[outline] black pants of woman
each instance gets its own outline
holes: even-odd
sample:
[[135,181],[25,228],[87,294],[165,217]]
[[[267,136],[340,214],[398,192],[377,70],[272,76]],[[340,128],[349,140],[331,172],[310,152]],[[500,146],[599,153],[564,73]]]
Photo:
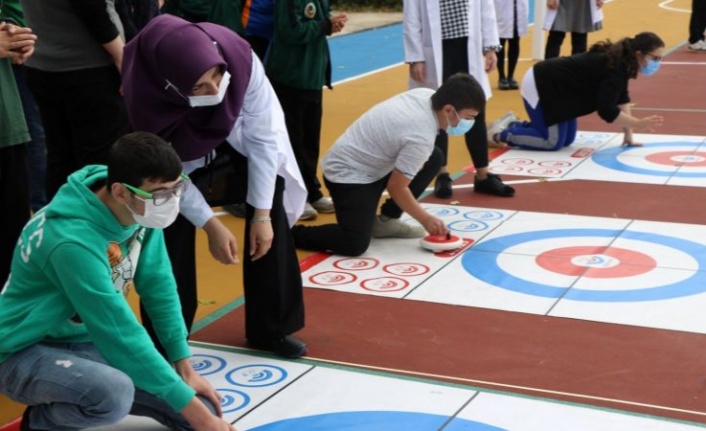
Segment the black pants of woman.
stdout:
[[[278,339],[304,328],[304,310],[301,273],[288,221],[283,205],[284,180],[278,176],[271,211],[272,224],[274,235],[272,246],[268,254],[253,262],[247,252],[250,248],[249,233],[254,209],[250,204],[246,206],[245,243],[242,263],[246,320],[245,324],[247,340],[265,341]],[[180,215],[174,223],[164,231],[167,250],[172,264],[182,308],[183,318],[190,333],[198,304],[196,273],[195,238],[195,228],[190,222]],[[233,165],[237,184],[242,185],[238,190],[243,195],[235,198],[237,202],[245,202],[247,190],[247,158],[233,151],[234,157]],[[159,349],[161,345],[157,338],[150,319],[145,311],[141,306],[141,313],[143,324]],[[196,170],[191,176],[199,175]]]

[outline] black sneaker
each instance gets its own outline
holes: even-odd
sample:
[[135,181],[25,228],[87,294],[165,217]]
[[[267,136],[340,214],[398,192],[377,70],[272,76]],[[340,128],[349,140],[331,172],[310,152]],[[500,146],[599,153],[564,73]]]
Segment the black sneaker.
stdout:
[[486,180],[480,180],[476,178],[474,181],[474,191],[477,193],[487,194],[504,197],[512,197],[515,193],[515,189],[503,183],[500,176],[488,172]]
[[512,90],[516,90],[519,89],[519,85],[517,81],[513,78],[508,78],[507,83],[508,81],[508,89]]
[[260,350],[269,351],[279,356],[287,358],[296,358],[304,355],[308,352],[307,345],[302,341],[291,335],[288,335],[282,338],[268,339],[248,339],[248,346]]
[[501,90],[506,90],[510,89],[509,80],[506,78],[501,78],[500,80],[499,78],[498,88]]
[[435,182],[434,191],[434,195],[439,198],[450,198],[453,192],[452,187],[452,180],[448,173],[443,173],[438,175]]

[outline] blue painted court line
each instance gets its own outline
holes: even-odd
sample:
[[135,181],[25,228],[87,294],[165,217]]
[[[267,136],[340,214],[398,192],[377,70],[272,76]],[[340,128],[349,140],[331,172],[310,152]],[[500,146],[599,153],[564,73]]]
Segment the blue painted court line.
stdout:
[[[390,25],[330,38],[329,43],[332,62],[332,83],[336,83],[399,64],[404,61],[403,42],[403,28],[401,23]],[[530,24],[534,18],[534,8],[535,0],[529,0]]]

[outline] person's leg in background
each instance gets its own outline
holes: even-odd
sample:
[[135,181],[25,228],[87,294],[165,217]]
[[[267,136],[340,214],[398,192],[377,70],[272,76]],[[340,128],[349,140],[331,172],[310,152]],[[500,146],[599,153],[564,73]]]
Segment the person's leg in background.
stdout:
[[24,115],[31,138],[27,144],[27,162],[29,177],[30,205],[33,212],[36,212],[47,204],[47,199],[45,191],[46,165],[46,151],[45,134],[41,118],[38,107],[27,85],[26,79],[25,66],[19,65],[15,65],[13,69],[14,74],[23,107]]
[[[510,89],[508,78],[505,73],[505,59],[507,50],[506,46],[509,39],[504,38],[500,38],[500,42],[501,50],[497,54],[497,67],[499,79],[498,85],[498,89],[502,90],[506,90]],[[509,68],[508,69],[508,75],[509,73]]]
[[587,45],[587,38],[588,34],[579,32],[572,32],[571,35],[572,52],[571,50],[572,55],[578,54],[586,52],[588,48]]
[[517,81],[514,76],[519,59],[520,51],[520,37],[516,35],[513,38],[508,40],[508,69],[507,73],[508,87],[509,89],[514,90],[519,89],[519,85]]
[[548,33],[548,37],[546,43],[545,50],[544,59],[547,59],[559,57],[562,44],[566,35],[564,32],[550,30]]
[[14,251],[21,232],[30,217],[29,191],[26,158],[26,144],[18,144],[0,148],[0,208],[3,208],[3,222],[0,231],[0,292],[8,277]]
[[467,149],[471,157],[471,160],[475,169],[474,184],[474,192],[488,194],[505,197],[509,197],[513,196],[515,192],[514,188],[504,184],[499,176],[489,172],[488,167],[489,163],[488,144],[488,132],[486,121],[485,112],[481,112],[476,116],[474,125],[464,136]]
[[[179,215],[175,221],[164,230],[164,235],[166,247],[170,260],[177,286],[177,290],[181,305],[182,317],[186,325],[187,333],[191,331],[198,305],[196,263],[196,228],[183,216]],[[140,304],[140,313],[142,324],[146,329],[157,349],[163,355],[167,355],[159,340],[148,313],[141,302]]]
[[692,52],[706,52],[706,42],[704,39],[704,34],[706,30],[706,2],[703,0],[692,0],[691,12],[689,24],[689,32],[688,45],[687,49]]
[[[468,73],[468,54],[467,50],[468,40],[467,36],[462,38],[446,39],[442,40],[442,82],[445,82],[452,75],[459,72],[464,72]],[[448,136],[446,132],[441,130],[437,136],[435,144],[440,150],[442,154],[442,165],[435,182],[434,191],[434,195],[439,198],[449,198],[453,195],[452,186],[452,180],[446,168],[448,153]]]
[[317,212],[328,213],[333,213],[333,205],[328,198],[324,198],[317,175],[317,170],[319,159],[321,122],[322,118],[322,90],[309,90],[296,88],[273,81],[273,87],[283,109],[287,129],[294,154],[308,193],[308,202],[300,219],[305,220],[316,219]]

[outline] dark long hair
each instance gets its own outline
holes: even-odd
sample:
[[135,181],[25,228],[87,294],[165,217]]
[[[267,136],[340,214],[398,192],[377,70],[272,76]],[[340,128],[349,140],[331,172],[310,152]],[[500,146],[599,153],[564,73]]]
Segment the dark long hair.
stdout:
[[640,52],[646,54],[666,45],[659,36],[652,32],[642,32],[631,38],[624,38],[614,43],[609,40],[598,42],[590,47],[589,52],[593,52],[604,53],[607,57],[608,66],[614,68],[621,63],[626,64],[629,78],[636,78],[639,68],[636,52]]

